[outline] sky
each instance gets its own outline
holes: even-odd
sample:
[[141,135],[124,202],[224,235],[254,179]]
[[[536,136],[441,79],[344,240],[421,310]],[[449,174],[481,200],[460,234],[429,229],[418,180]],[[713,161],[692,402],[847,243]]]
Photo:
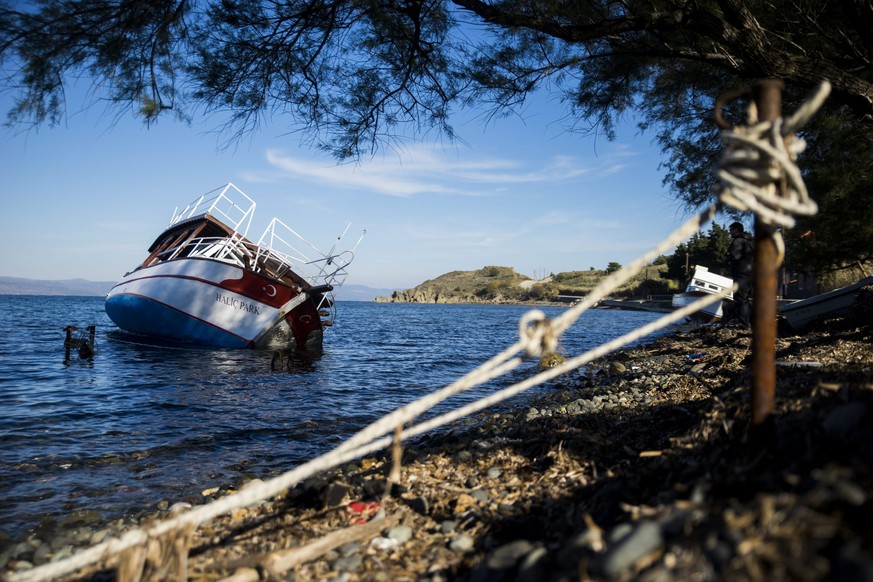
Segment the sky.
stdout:
[[[538,95],[520,115],[485,122],[479,115],[458,116],[451,121],[460,140],[453,143],[430,136],[344,164],[300,142],[298,134],[288,133],[289,119],[275,118],[229,148],[217,133],[221,119],[197,118],[190,125],[167,118],[148,128],[141,120],[98,105],[87,107],[67,101],[69,114],[61,126],[1,130],[3,243],[0,247],[0,276],[55,280],[79,278],[97,281],[116,281],[145,258],[147,248],[169,221],[174,209],[230,181],[256,201],[257,209],[250,232],[256,238],[275,215],[317,247],[327,251],[351,222],[340,247],[352,247],[365,229],[367,233],[356,250],[346,283],[384,289],[407,289],[451,271],[506,265],[533,279],[565,271],[603,269],[612,261],[625,265],[652,248],[686,217],[662,184],[661,156],[650,135],[639,135],[629,119],[615,140],[569,133],[561,121],[566,112],[550,96]],[[4,118],[12,99],[4,93],[0,98]]]

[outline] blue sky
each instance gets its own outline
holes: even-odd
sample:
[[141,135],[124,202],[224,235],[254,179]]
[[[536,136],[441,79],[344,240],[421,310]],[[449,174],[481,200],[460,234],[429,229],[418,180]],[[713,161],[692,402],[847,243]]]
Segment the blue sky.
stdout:
[[[433,138],[406,142],[402,149],[380,150],[375,156],[340,165],[327,155],[301,145],[298,135],[287,132],[288,120],[277,118],[227,150],[215,132],[222,120],[197,118],[191,126],[167,118],[148,129],[140,120],[97,105],[87,108],[68,102],[69,115],[62,126],[26,131],[2,130],[4,244],[0,245],[0,275],[41,279],[117,280],[144,258],[147,247],[167,223],[174,209],[225,183],[232,181],[259,204],[250,233],[257,236],[275,215],[321,249],[328,249],[349,222],[353,223],[343,242],[353,245],[362,230],[368,231],[356,254],[347,283],[403,290],[452,270],[472,270],[491,265],[509,266],[530,277],[605,266],[613,260],[625,265],[656,244],[682,221],[683,213],[661,185],[660,155],[647,135],[639,136],[630,122],[615,141],[567,133],[560,119],[566,114],[561,105],[541,95],[519,116],[485,122],[475,118],[453,120],[455,131],[464,140],[453,144]],[[0,97],[4,116],[10,105],[8,94]]]

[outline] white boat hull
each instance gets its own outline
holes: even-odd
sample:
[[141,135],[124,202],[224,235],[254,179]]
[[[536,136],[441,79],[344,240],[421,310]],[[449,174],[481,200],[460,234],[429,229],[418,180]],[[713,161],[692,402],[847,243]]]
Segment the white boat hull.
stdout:
[[868,277],[855,284],[785,305],[780,308],[781,315],[787,319],[792,328],[799,330],[810,324],[814,320],[829,316],[844,315],[849,314],[857,299],[859,291],[864,287],[873,286],[873,277]]
[[[110,291],[106,301],[106,311],[119,327],[130,332],[219,347],[236,348],[291,348],[318,349],[321,345],[322,331],[315,307],[309,304],[308,297],[276,282],[227,263],[200,258],[165,262],[130,273]],[[307,330],[305,337],[291,329],[295,316]],[[298,346],[300,339],[306,344]]]
[[[724,300],[719,300],[697,311],[702,317],[716,320],[720,320],[723,316],[723,306]],[[686,306],[703,296],[703,293],[683,293],[679,294],[675,294],[672,299],[672,307],[677,308]]]
[[723,305],[725,300],[731,300],[733,296],[733,280],[729,278],[711,272],[705,267],[698,265],[695,269],[684,293],[675,294],[672,299],[673,308],[683,307],[706,295],[720,295],[721,299],[697,311],[692,317],[709,322],[713,322],[721,320],[723,316]]

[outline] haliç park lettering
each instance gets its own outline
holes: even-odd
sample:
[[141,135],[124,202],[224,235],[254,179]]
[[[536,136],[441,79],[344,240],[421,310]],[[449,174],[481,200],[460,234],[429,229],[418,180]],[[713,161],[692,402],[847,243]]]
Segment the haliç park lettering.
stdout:
[[231,297],[218,293],[216,296],[216,302],[222,303],[237,309],[245,311],[249,313],[253,313],[256,315],[260,315],[259,306],[250,304],[232,297]]

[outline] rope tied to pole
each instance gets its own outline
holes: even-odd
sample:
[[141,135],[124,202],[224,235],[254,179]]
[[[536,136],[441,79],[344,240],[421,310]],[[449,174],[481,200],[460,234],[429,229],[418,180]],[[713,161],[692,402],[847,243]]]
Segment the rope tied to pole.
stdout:
[[[749,126],[732,127],[722,119],[720,110],[723,103],[747,94],[743,92],[727,94],[716,104],[716,120],[723,129],[720,136],[725,148],[718,162],[719,202],[744,212],[751,211],[765,224],[790,228],[795,226],[795,215],[814,215],[818,209],[816,203],[810,198],[801,173],[795,162],[806,146],[805,141],[794,134],[815,114],[830,93],[831,84],[824,80],[816,90],[789,119],[778,118],[774,121],[758,122],[755,107],[750,107]],[[776,183],[781,185],[781,196],[777,192]]]
[[520,342],[527,358],[532,358],[546,355],[557,352],[559,334],[553,330],[550,320],[542,310],[534,309],[523,314],[519,321],[519,330]]
[[[120,580],[139,580],[146,565],[150,541],[164,539],[164,550],[151,560],[165,572],[186,572],[185,556],[196,527],[212,519],[277,495],[310,476],[394,444],[397,455],[400,442],[508,399],[546,381],[573,370],[671,324],[721,299],[718,295],[707,295],[635,330],[477,400],[403,430],[403,425],[444,400],[516,369],[521,365],[523,357],[537,357],[557,350],[559,338],[583,313],[629,280],[659,256],[699,230],[701,225],[714,217],[721,204],[728,204],[740,210],[750,210],[776,224],[793,226],[793,219],[787,212],[815,214],[815,205],[809,198],[794,160],[804,147],[783,138],[805,124],[826,98],[830,85],[824,82],[815,96],[786,121],[760,124],[725,133],[728,146],[719,175],[724,185],[718,201],[690,218],[649,251],[628,265],[610,274],[578,303],[551,320],[540,310],[529,310],[519,321],[519,340],[449,385],[396,409],[362,429],[335,449],[271,479],[144,528],[127,531],[118,537],[97,544],[68,558],[10,575],[9,582],[31,582],[51,580],[100,561],[114,562],[122,555]],[[770,199],[776,196],[764,191],[765,177],[791,180],[795,191],[786,203]]]

